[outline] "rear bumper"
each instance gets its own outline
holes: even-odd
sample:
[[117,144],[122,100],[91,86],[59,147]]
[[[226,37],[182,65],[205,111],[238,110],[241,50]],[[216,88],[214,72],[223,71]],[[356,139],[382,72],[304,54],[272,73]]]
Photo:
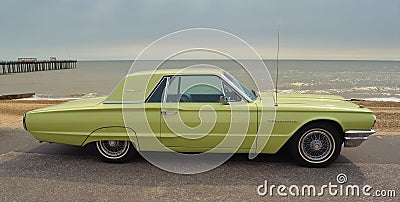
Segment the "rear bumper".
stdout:
[[23,128],[26,130],[28,130],[26,126],[26,112],[23,117]]
[[366,140],[368,139],[368,136],[376,132],[372,129],[368,131],[360,130],[349,130],[345,132],[344,142],[344,146],[347,147],[356,147],[360,145]]

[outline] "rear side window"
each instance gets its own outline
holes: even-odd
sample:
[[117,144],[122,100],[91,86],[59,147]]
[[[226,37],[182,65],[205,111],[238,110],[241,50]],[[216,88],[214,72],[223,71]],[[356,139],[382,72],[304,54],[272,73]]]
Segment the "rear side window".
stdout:
[[167,79],[164,77],[161,81],[152,92],[149,97],[148,96],[147,102],[161,102],[163,93],[164,91]]

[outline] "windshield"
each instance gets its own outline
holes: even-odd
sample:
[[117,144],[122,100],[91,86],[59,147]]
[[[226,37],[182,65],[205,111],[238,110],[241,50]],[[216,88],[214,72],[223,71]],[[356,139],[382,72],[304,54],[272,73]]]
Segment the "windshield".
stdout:
[[243,92],[253,101],[256,99],[257,99],[258,96],[255,91],[251,90],[248,88],[243,84],[237,80],[232,76],[228,73],[227,72],[223,72],[223,75],[237,87]]

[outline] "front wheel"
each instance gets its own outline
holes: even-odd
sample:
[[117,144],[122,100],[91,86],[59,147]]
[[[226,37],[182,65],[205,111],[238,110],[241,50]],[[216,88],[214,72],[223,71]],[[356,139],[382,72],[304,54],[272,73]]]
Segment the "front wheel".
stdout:
[[325,167],[329,165],[336,160],[340,153],[343,140],[339,129],[333,125],[325,124],[319,123],[321,124],[312,124],[300,130],[295,134],[294,138],[291,143],[292,156],[296,162],[300,165],[310,167]]
[[130,142],[131,141],[123,140],[105,140],[103,141],[97,141],[96,144],[98,155],[103,161],[113,163],[122,163],[127,162],[132,159],[135,150]]

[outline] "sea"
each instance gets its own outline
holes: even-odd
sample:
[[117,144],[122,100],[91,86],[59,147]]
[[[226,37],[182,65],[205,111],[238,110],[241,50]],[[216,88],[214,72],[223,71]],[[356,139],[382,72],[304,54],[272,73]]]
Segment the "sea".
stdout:
[[[278,60],[278,73],[277,72],[277,62],[273,60],[263,60],[264,66],[258,61],[247,60],[244,65],[238,65],[238,61],[220,60],[173,60],[165,62],[158,60],[150,60],[136,61],[132,68],[133,60],[119,60],[117,61],[78,61],[76,69],[46,71],[0,75],[0,95],[24,93],[35,93],[34,97],[29,99],[45,100],[60,99],[75,99],[108,95],[118,83],[127,73],[144,70],[151,70],[157,68],[183,68],[191,66],[215,66],[226,70],[243,83],[252,87],[256,82],[264,90],[269,90],[273,91],[276,87],[276,78],[278,78],[278,93],[324,94],[339,95],[349,99],[357,99],[400,102],[400,61],[377,61],[355,60]],[[259,83],[251,80],[259,79],[264,81]],[[250,72],[245,68],[249,66]]]

